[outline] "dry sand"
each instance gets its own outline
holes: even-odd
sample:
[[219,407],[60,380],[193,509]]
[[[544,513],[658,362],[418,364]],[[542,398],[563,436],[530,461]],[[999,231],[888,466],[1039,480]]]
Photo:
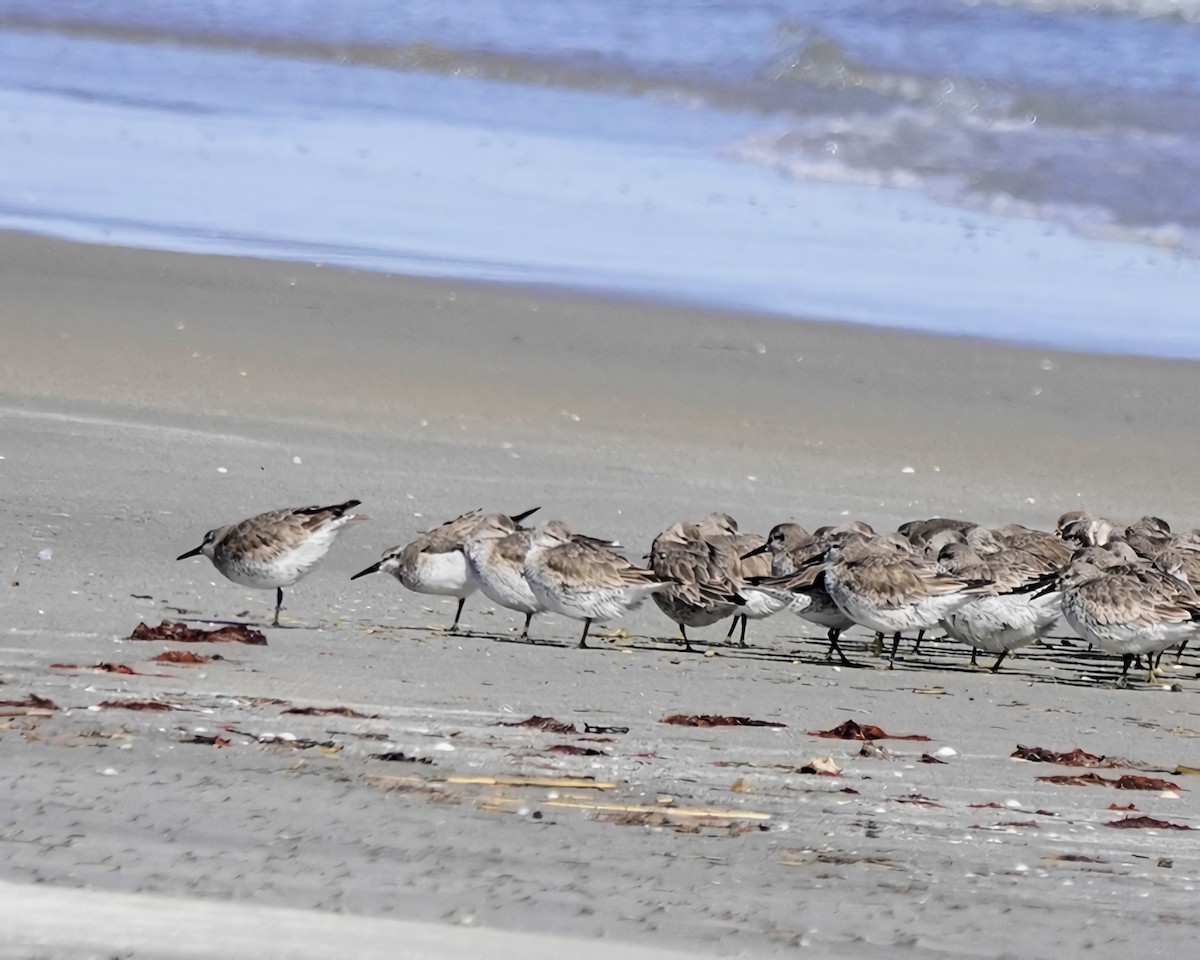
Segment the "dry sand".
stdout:
[[[1200,768],[1200,687],[1194,658],[1172,673],[1180,689],[1104,690],[1115,664],[1057,644],[1019,658],[999,677],[967,671],[961,650],[937,643],[887,673],[856,636],[847,644],[862,670],[827,665],[819,632],[788,616],[752,625],[747,652],[722,647],[723,625],[702,632],[715,655],[687,656],[662,641],[672,626],[650,607],[592,653],[571,649],[578,626],[548,615],[534,620],[535,645],[511,642],[520,619],[473,596],[464,617],[475,636],[442,636],[454,604],[412,596],[386,577],[347,580],[389,546],[467,508],[542,509],[587,532],[620,538],[637,557],[667,522],[721,508],[758,531],[787,518],[813,525],[855,515],[882,527],[933,513],[1044,525],[1076,506],[1132,517],[1150,511],[1192,526],[1198,380],[1194,364],[1086,356],[567,295],[359,274],[324,268],[87,247],[0,235],[3,341],[0,428],[3,583],[0,700],[48,697],[58,709],[0,718],[0,880],[41,886],[37,896],[0,895],[7,956],[81,957],[104,946],[142,956],[237,956],[218,940],[171,938],[147,919],[181,909],[178,898],[236,902],[238,924],[263,911],[258,956],[310,956],[269,936],[285,907],[363,917],[362,943],[411,937],[382,920],[430,922],[430,956],[477,952],[458,927],[572,938],[561,950],[591,957],[605,941],[725,957],[811,952],[815,957],[1194,956],[1200,844],[1189,831],[1109,829],[1113,804],[1200,829],[1193,777],[1171,773],[1179,763]],[[226,582],[204,560],[172,561],[213,526],[273,507],[359,497],[373,520],[347,530],[320,569],[286,594],[288,629],[268,630],[269,646],[221,649],[222,660],[191,668],[150,662],[163,646],[122,641],[140,619],[266,617],[273,599]],[[1039,783],[1035,777],[1087,771],[1008,759],[1018,743],[1130,758],[1141,773],[1178,782],[1178,795]],[[852,718],[932,741],[884,741],[892,759],[858,756],[860,744],[810,736]],[[786,726],[715,729],[661,724],[670,713],[742,715]],[[497,725],[536,715],[629,732],[563,735]],[[119,932],[82,939],[78,927],[111,906]],[[58,888],[66,921],[56,936],[39,895]],[[832,756],[840,778],[796,772],[817,756]],[[102,701],[169,702],[170,712],[97,707]],[[285,714],[310,705],[346,707],[366,717]],[[520,779],[594,778],[592,785],[536,786]],[[148,676],[96,672],[96,663],[123,663]],[[940,765],[919,758],[949,746]],[[555,753],[563,743],[600,754]],[[375,760],[396,752],[425,762]]]

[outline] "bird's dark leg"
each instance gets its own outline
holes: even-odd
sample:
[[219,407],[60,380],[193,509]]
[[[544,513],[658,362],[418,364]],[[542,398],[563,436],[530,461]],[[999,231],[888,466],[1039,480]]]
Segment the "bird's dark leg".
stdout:
[[272,625],[276,627],[280,627],[280,622],[279,618],[283,602],[283,594],[282,587],[277,587],[277,604],[275,610],[274,617]]
[[738,646],[743,649],[747,646],[745,637],[748,623],[748,617],[743,614],[737,619],[740,619],[741,626]]
[[842,665],[852,665],[852,663],[845,655],[841,649],[838,642],[841,632],[839,628],[830,628],[828,635],[830,646],[829,651],[827,654],[827,660],[829,657],[829,653],[836,652],[840,659]]
[[459,622],[465,603],[465,597],[458,599],[456,613],[452,625],[448,628],[448,632],[454,633],[458,631]]
[[731,622],[731,624],[726,636],[727,641],[731,639],[735,630],[736,629],[739,617],[735,615]]
[[681,623],[680,625],[680,632],[686,652],[695,652],[686,634],[686,627]]
[[925,635],[926,630],[922,629],[918,631],[918,632],[913,651],[914,655],[919,654],[921,644]]
[[527,641],[529,640],[529,629],[533,614],[534,613],[527,613],[522,633],[519,639]]
[[871,653],[875,656],[881,656],[883,651],[884,636],[882,632],[876,632],[874,639],[871,646]]
[[1190,641],[1186,640],[1179,646],[1176,658],[1176,664],[1179,664],[1181,661],[1185,650],[1187,646]]
[[1120,675],[1113,686],[1122,687],[1127,685],[1127,675],[1131,665],[1132,665],[1135,657],[1131,654],[1126,654],[1122,656],[1123,668]]
[[898,649],[899,643],[902,635],[898,632],[894,634],[889,660],[889,665],[888,669],[894,669],[894,663]]
[[978,666],[977,661],[977,649],[972,645],[971,651],[970,666],[974,668]]
[[579,640],[578,648],[583,649],[591,649],[587,647],[586,641],[592,620],[588,617],[585,621],[585,624],[580,641]]
[[991,669],[991,673],[997,673],[1001,665],[1007,656],[1009,651],[1003,651],[996,660]]

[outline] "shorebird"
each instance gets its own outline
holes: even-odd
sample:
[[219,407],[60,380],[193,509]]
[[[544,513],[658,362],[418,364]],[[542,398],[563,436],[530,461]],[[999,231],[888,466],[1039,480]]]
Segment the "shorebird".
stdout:
[[903,536],[893,535],[870,538],[851,534],[841,545],[830,548],[825,561],[825,586],[833,600],[845,615],[856,623],[882,634],[894,634],[889,666],[891,670],[902,631],[929,629],[937,625],[946,615],[976,594],[971,583],[943,572],[936,562],[903,550]]
[[843,665],[853,665],[841,649],[838,641],[842,631],[854,626],[854,622],[839,609],[825,588],[824,567],[819,565],[830,546],[851,533],[861,533],[860,527],[824,527],[814,536],[797,524],[783,523],[772,528],[765,543],[741,556],[743,561],[766,552],[771,553],[771,575],[767,577],[750,577],[750,584],[761,591],[776,592],[793,612],[807,621],[827,628],[830,645],[826,655],[827,660],[836,652]]
[[[1098,547],[1084,548],[1077,552],[1060,581],[1063,613],[1068,622],[1082,637],[1105,651],[1122,657],[1123,669],[1115,684],[1123,685],[1135,656],[1154,654],[1195,637],[1200,616],[1200,599],[1188,584],[1164,572],[1138,556],[1128,545],[1118,541],[1109,545],[1112,549]],[[1147,682],[1154,682],[1156,666],[1151,656]]]
[[980,650],[998,655],[990,671],[996,673],[1010,652],[1045,636],[1061,616],[1061,597],[1057,591],[1033,595],[1021,589],[1042,583],[1048,571],[1038,558],[1021,550],[1008,548],[983,556],[970,544],[948,544],[939,554],[938,561],[947,572],[964,580],[986,582],[991,585],[989,594],[969,600],[946,614],[941,623],[949,637],[972,646],[971,665],[976,665],[976,651]]
[[679,522],[662,531],[653,541],[649,555],[650,569],[657,575],[672,582],[653,594],[656,605],[672,620],[678,624],[685,649],[693,650],[686,632],[688,626],[696,628],[707,626],[736,613],[739,601],[733,584],[727,574],[728,561],[723,561],[717,548],[703,538],[696,524]]
[[751,585],[750,578],[770,575],[770,560],[752,552],[765,543],[764,538],[756,534],[740,534],[737,522],[728,514],[716,512],[707,515],[698,522],[697,529],[701,537],[715,549],[716,557],[732,587],[732,592],[738,599],[738,606],[725,639],[731,638],[735,630],[740,626],[738,646],[746,648],[745,638],[748,621],[763,619],[774,615],[792,604],[793,598],[781,596],[776,590],[760,590]]
[[224,577],[236,583],[258,589],[275,589],[277,600],[272,626],[280,626],[279,616],[283,601],[283,587],[292,585],[308,573],[327,553],[341,528],[349,522],[366,519],[366,515],[347,513],[362,501],[350,500],[337,505],[300,507],[266,512],[239,522],[208,531],[200,545],[180,555],[177,560],[204,554]]
[[[492,514],[483,518],[464,545],[464,551],[479,582],[480,590],[490,599],[501,606],[525,614],[525,620],[520,639],[529,641],[529,628],[533,615],[547,609],[537,598],[524,575],[524,562],[532,541],[533,531],[521,527],[509,517],[499,514]],[[572,541],[604,548],[618,546],[615,542],[596,539],[579,534],[571,534]]]
[[[352,580],[378,572],[391,575],[410,591],[428,595],[456,597],[458,602],[454,619],[447,631],[456,633],[466,599],[481,586],[462,548],[484,518],[478,510],[469,512],[421,534],[411,543],[386,549],[379,561],[352,576]],[[516,526],[539,508],[534,508],[507,518]]]
[[584,628],[578,646],[584,649],[592,622],[605,622],[640,607],[646,598],[670,586],[672,582],[661,578],[652,571],[635,565],[623,557],[591,542],[574,540],[568,528],[560,521],[550,521],[535,528],[524,564],[525,578],[537,599],[547,610],[584,621]]

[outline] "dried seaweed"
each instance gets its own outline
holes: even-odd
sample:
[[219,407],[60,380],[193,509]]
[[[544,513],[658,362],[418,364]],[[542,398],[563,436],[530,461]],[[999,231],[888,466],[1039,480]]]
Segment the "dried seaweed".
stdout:
[[103,709],[123,709],[137,711],[168,711],[177,710],[176,706],[167,702],[156,700],[127,700],[121,701],[108,700],[99,702],[98,706]]
[[42,714],[47,714],[58,709],[55,703],[50,700],[31,693],[24,700],[0,700],[0,715],[12,716],[17,715],[27,715],[31,713]]
[[783,723],[776,721],[763,721],[742,717],[715,715],[694,715],[676,714],[663,718],[660,723],[696,727],[745,726],[782,728],[787,726]]
[[578,746],[569,744],[558,744],[547,748],[547,752],[552,753],[568,755],[597,756],[605,756],[604,751],[598,749]]
[[223,659],[219,655],[209,656],[200,655],[188,650],[167,650],[152,658],[153,661],[187,665],[197,665]]
[[921,755],[919,762],[927,764],[945,764],[945,761],[927,753]]
[[215,746],[219,748],[230,746],[232,740],[218,736],[208,736],[197,734],[189,738],[179,741],[185,744],[195,744]]
[[1154,790],[1161,791],[1170,790],[1177,791],[1182,789],[1178,785],[1165,780],[1135,775],[1127,775],[1116,778],[1108,778],[1095,773],[1079,775],[1061,775],[1037,777],[1036,780],[1060,785],[1086,786],[1091,785],[1112,787],[1117,789],[1134,790]]
[[889,797],[887,799],[900,803],[904,803],[927,807],[933,807],[942,808],[943,805],[918,793],[913,793],[904,797]]
[[378,719],[378,715],[367,715],[350,708],[342,706],[322,707],[308,706],[310,707],[292,707],[282,710],[282,714],[313,716],[340,716],[349,718]]
[[372,759],[391,762],[410,762],[431,765],[434,761],[429,757],[419,757],[411,756],[399,751],[370,755]]
[[1043,762],[1069,766],[1113,768],[1138,766],[1122,758],[1093,755],[1078,748],[1066,753],[1058,752],[1039,747],[1032,747],[1018,745],[1011,758],[1035,762]]
[[206,630],[189,626],[183,623],[163,620],[159,626],[151,627],[141,621],[134,629],[128,639],[136,641],[178,642],[185,643],[208,642],[233,642],[254,645],[267,645],[267,639],[263,633],[244,624],[233,624],[210,630]]
[[808,735],[817,737],[864,741],[885,739],[902,740],[929,741],[929,737],[917,734],[901,735],[889,734],[873,724],[866,724],[860,725],[854,720],[849,720],[830,730],[822,731],[810,731]]
[[48,666],[53,669],[88,670],[124,675],[157,677],[162,678],[169,678],[173,675],[157,673],[155,674],[138,672],[126,664],[105,662],[100,662],[93,665],[85,665],[70,663],[53,663]]
[[593,725],[584,723],[584,732],[590,734],[608,735],[609,734],[624,734],[628,733],[630,728],[626,726]]
[[1107,827],[1130,829],[1163,829],[1187,831],[1192,829],[1191,827],[1145,816],[1125,818],[1105,823]]
[[578,733],[574,724],[559,721],[551,717],[544,717],[535,715],[523,721],[515,722],[497,722],[496,726],[513,727],[527,727],[558,734]]

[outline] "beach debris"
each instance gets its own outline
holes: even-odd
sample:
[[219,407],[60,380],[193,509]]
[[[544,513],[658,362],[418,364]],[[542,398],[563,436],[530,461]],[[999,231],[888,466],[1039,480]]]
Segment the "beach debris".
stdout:
[[1104,823],[1105,826],[1126,829],[1162,829],[1188,831],[1194,829],[1189,826],[1174,823],[1146,816],[1130,817]]
[[190,737],[179,741],[184,744],[194,744],[215,746],[219,748],[227,747],[231,745],[231,740],[217,735],[210,736],[202,734],[195,734]]
[[152,661],[188,665],[197,665],[223,659],[220,655],[208,656],[200,655],[188,650],[167,650],[153,657]]
[[100,662],[93,665],[85,665],[70,663],[53,663],[48,666],[52,669],[87,670],[124,675],[145,676],[164,678],[171,678],[172,674],[153,673],[142,673],[125,664],[105,662]]
[[1093,755],[1078,748],[1066,753],[1053,751],[1042,747],[1018,745],[1016,749],[1010,756],[1011,758],[1034,762],[1042,762],[1081,767],[1127,768],[1141,766],[1121,758]]
[[371,759],[392,762],[409,762],[430,765],[434,762],[431,757],[422,757],[410,756],[400,751],[393,751],[384,753],[371,755]]
[[807,763],[799,769],[799,773],[833,777],[839,776],[842,772],[840,767],[838,767],[831,757],[825,756],[811,758]]
[[613,734],[624,734],[628,733],[630,728],[626,726],[616,726],[594,725],[584,723],[584,732],[590,734],[606,735]]
[[897,735],[887,733],[877,726],[872,724],[860,724],[853,720],[849,720],[836,727],[826,731],[810,731],[808,735],[817,737],[864,741],[885,739],[902,740],[928,741],[932,738],[918,734]]
[[887,799],[899,803],[911,804],[926,807],[930,807],[943,808],[942,804],[915,792],[903,797],[888,797]]
[[1038,829],[1039,825],[1033,821],[1001,821],[989,826],[981,825],[977,824],[969,825],[967,829],[986,830],[991,830],[1015,828],[1031,828]]
[[277,734],[270,732],[259,734],[240,730],[228,725],[222,725],[220,729],[246,737],[260,744],[278,746],[301,750],[319,747],[328,752],[338,752],[343,748],[334,741],[319,741],[307,738],[300,738],[288,733]]
[[885,748],[869,740],[863,743],[858,755],[864,757],[881,760],[892,760],[896,758]]
[[163,620],[158,627],[151,627],[140,621],[127,639],[137,641],[150,641],[192,643],[199,642],[234,642],[252,645],[267,645],[267,639],[263,633],[244,624],[230,624],[211,630],[191,627],[183,623]]
[[46,547],[38,550],[37,559],[40,560],[47,561],[52,559],[53,553],[52,548]]
[[919,762],[927,764],[944,764],[947,762],[927,753],[921,755]]
[[967,804],[968,808],[981,809],[1006,809],[1005,805],[992,801],[994,802],[980,803],[975,803]]
[[57,708],[56,704],[50,700],[31,693],[24,700],[0,700],[0,716],[47,716],[53,713]]
[[1109,862],[1102,859],[1080,854],[1058,853],[1052,853],[1042,856],[1042,860],[1061,862],[1104,863]]
[[1200,767],[1189,766],[1180,764],[1172,771],[1173,775],[1181,776],[1186,775],[1200,775]]
[[675,714],[663,718],[659,723],[695,727],[742,726],[782,728],[787,725],[777,721],[764,721],[751,719],[746,717],[715,715],[697,715]]
[[604,750],[568,744],[558,744],[547,748],[547,752],[552,753],[568,755],[597,756],[605,756]]
[[1062,785],[1089,786],[1087,785],[1104,786],[1127,790],[1140,790],[1175,791],[1183,789],[1177,785],[1165,780],[1135,775],[1127,775],[1116,778],[1107,778],[1094,772],[1081,775],[1061,775],[1036,777],[1036,781]]
[[497,722],[495,726],[514,727],[527,727],[558,734],[578,733],[574,724],[559,721],[551,717],[546,717],[535,715],[525,720],[517,722]]
[[946,689],[942,687],[929,687],[927,688],[913,688],[912,693],[920,695],[929,695],[938,696],[949,695]]
[[709,819],[766,821],[772,819],[772,814],[763,812],[714,808],[688,808],[671,805],[667,807],[636,804],[615,804],[566,799],[552,799],[545,801],[545,806],[563,807],[612,813],[635,814],[667,814],[673,818],[696,818]]
[[96,705],[101,709],[124,709],[138,711],[169,711],[179,709],[174,705],[165,701],[155,700],[105,700]]
[[309,706],[307,707],[290,707],[281,711],[282,714],[313,716],[340,716],[349,718],[378,719],[378,715],[368,715],[347,707],[341,706],[323,707]]
[[1113,803],[1106,808],[1111,811],[1122,812],[1140,812],[1136,806],[1132,803],[1123,806]]

